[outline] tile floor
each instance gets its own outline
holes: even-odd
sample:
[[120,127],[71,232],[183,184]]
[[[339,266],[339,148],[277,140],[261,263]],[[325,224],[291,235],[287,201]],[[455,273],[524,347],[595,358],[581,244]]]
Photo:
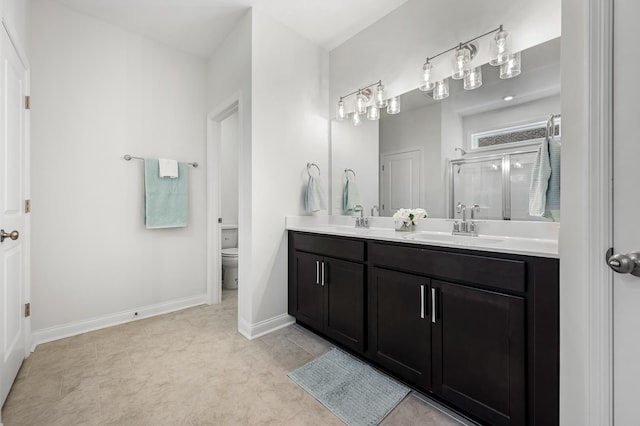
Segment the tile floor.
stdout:
[[[5,426],[51,425],[193,425],[342,425],[335,416],[288,378],[287,373],[329,350],[330,344],[295,324],[251,342],[237,333],[237,291],[224,291],[222,305],[202,306],[84,334],[38,346],[35,352],[25,361],[3,408],[2,419]],[[457,421],[411,394],[383,421],[382,425],[460,425]]]

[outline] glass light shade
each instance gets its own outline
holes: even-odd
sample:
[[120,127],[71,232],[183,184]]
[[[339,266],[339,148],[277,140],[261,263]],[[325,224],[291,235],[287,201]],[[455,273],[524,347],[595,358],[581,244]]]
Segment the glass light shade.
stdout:
[[521,72],[521,53],[517,52],[509,57],[508,61],[501,65],[500,66],[500,79],[507,79],[512,78],[518,76]]
[[471,60],[470,53],[470,49],[462,47],[457,49],[454,55],[453,60],[453,73],[451,78],[458,80],[464,78],[465,72],[469,70],[469,65]]
[[355,126],[359,126],[362,124],[362,120],[361,115],[356,112],[355,112],[351,114],[352,124]]
[[341,99],[338,103],[337,107],[337,111],[336,118],[341,121],[346,119],[348,115],[347,114],[345,107],[344,101]]
[[374,105],[368,107],[366,116],[368,120],[370,120],[374,121],[379,119],[380,117],[380,113],[378,108]]
[[433,93],[433,99],[436,100],[441,100],[447,98],[449,95],[449,81],[448,79],[444,79],[439,81],[435,83],[435,85]]
[[511,38],[508,32],[501,30],[495,34],[495,35],[490,41],[490,64],[494,66],[502,65],[503,63],[507,62],[511,53]]
[[387,100],[385,96],[384,87],[381,83],[376,87],[375,100],[375,107],[379,108],[383,108],[387,106]]
[[476,67],[465,73],[464,80],[464,90],[472,90],[478,88],[482,85],[482,71],[481,67]]
[[423,65],[422,80],[418,90],[424,91],[428,91],[433,90],[435,84],[431,80],[431,75],[432,65],[430,62],[427,62]]
[[367,99],[364,94],[363,95],[360,91],[357,95],[356,102],[356,110],[357,114],[365,114],[367,109],[366,102],[367,104]]
[[387,111],[388,114],[396,114],[400,113],[401,105],[400,97],[396,95],[396,97],[391,98],[388,100]]

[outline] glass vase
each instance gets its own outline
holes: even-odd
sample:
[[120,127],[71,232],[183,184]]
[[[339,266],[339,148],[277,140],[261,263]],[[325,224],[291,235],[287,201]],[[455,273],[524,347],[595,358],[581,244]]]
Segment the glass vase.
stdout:
[[395,221],[395,230],[401,232],[409,232],[413,231],[414,227],[414,225],[410,222],[406,222],[399,220],[401,221]]

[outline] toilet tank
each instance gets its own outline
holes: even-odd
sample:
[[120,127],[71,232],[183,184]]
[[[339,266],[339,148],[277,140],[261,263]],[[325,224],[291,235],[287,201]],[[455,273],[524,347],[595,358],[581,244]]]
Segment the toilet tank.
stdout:
[[221,248],[231,248],[238,247],[238,229],[237,225],[222,225],[221,244]]

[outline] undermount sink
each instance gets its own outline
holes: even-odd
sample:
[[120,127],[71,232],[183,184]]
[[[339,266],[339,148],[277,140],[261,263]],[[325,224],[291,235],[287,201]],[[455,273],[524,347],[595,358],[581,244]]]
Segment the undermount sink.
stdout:
[[481,245],[498,243],[503,241],[502,239],[479,236],[475,236],[453,235],[444,233],[422,232],[419,232],[406,235],[402,238],[409,240],[429,241],[440,242],[446,242],[464,245]]

